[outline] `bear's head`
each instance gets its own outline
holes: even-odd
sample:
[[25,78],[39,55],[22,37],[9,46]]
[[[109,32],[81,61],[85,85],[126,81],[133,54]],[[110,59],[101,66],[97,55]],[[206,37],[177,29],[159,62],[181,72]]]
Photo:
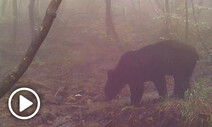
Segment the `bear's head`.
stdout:
[[125,84],[123,77],[120,75],[122,75],[121,72],[120,72],[116,70],[109,70],[108,72],[107,79],[104,89],[105,94],[107,98],[107,99],[111,100],[114,99],[124,86]]

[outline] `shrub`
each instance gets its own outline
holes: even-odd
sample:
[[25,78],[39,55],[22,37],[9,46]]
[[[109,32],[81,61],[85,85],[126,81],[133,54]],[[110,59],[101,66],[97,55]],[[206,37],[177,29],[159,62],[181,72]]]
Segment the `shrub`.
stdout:
[[165,111],[177,113],[182,119],[184,124],[189,127],[191,126],[193,127],[197,126],[198,127],[211,127],[212,125],[212,87],[208,85],[210,81],[209,78],[201,78],[192,88],[186,91],[184,100],[167,99],[163,104],[162,102],[162,106]]

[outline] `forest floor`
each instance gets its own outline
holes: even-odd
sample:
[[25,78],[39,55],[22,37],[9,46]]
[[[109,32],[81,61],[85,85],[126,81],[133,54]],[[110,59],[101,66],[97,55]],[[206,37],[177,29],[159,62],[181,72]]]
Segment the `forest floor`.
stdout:
[[[5,127],[21,126],[24,127],[48,127],[46,126],[55,127],[186,127],[183,120],[178,116],[177,112],[173,111],[174,112],[167,111],[162,107],[163,101],[159,102],[153,101],[158,98],[158,95],[155,88],[151,82],[145,83],[145,92],[140,107],[135,107],[129,106],[129,94],[129,90],[127,87],[123,89],[121,93],[117,98],[110,102],[106,102],[104,99],[104,94],[103,90],[105,79],[106,72],[99,72],[95,76],[89,77],[79,75],[73,79],[68,78],[61,80],[61,76],[58,76],[59,72],[57,73],[51,73],[53,72],[62,71],[57,68],[50,65],[45,64],[39,67],[39,74],[38,72],[36,64],[33,64],[27,75],[22,78],[17,84],[15,88],[25,86],[30,87],[36,90],[41,98],[42,102],[41,109],[36,117],[28,121],[23,121],[15,119],[9,112],[7,107],[7,103],[8,95],[1,101],[0,109],[1,113],[0,117],[0,121],[2,121],[0,126]],[[168,86],[169,94],[171,94],[173,89],[173,80],[171,77],[167,77],[167,82]],[[71,75],[62,75],[66,77]]]
[[[108,42],[108,40],[102,37],[97,37],[96,34],[90,35],[92,31],[83,33],[82,30],[67,27],[67,29],[63,28],[53,28],[55,31],[51,33],[47,39],[48,43],[43,44],[32,64],[25,74],[0,102],[0,127],[185,127],[185,121],[180,117],[176,111],[167,111],[161,106],[164,102],[159,102],[153,101],[159,97],[155,88],[151,82],[145,83],[145,91],[140,107],[135,107],[129,106],[130,100],[130,93],[128,87],[124,88],[117,98],[108,103],[104,99],[104,94],[103,90],[108,69],[114,67],[120,56],[125,51],[135,49],[142,46],[138,44],[139,43],[130,44],[124,49],[118,49],[113,42]],[[37,91],[41,99],[41,108],[38,114],[33,119],[25,121],[19,120],[13,117],[8,108],[7,103],[10,93],[17,88],[22,86],[30,87]],[[17,42],[27,42],[23,44],[20,44],[20,48],[16,47],[16,52],[14,53],[11,45],[5,42],[0,50],[0,66],[1,70],[0,77],[4,77],[13,67],[17,65],[17,61],[21,59],[28,44],[30,38],[20,38]],[[192,80],[192,85],[197,79],[197,77],[206,77],[212,80],[212,64],[203,61],[199,61]],[[173,89],[173,80],[171,77],[167,77],[168,82],[169,94],[171,94]],[[28,33],[27,31],[21,30],[18,34]],[[138,35],[144,37],[146,35]],[[150,43],[143,44],[143,46]],[[64,34],[58,34],[60,32]]]
[[[160,127],[162,122],[163,123],[162,127],[179,127],[179,119],[175,118],[174,114],[165,114],[161,108],[160,110],[160,103],[154,102],[152,100],[157,98],[157,93],[155,89],[151,83],[147,83],[145,93],[140,106],[136,107],[129,106],[129,92],[128,88],[125,88],[119,97],[110,102],[105,102],[102,87],[103,89],[104,84],[100,84],[96,81],[86,81],[82,84],[78,86],[63,87],[63,85],[58,86],[58,84],[53,84],[57,81],[53,81],[53,82],[49,88],[44,85],[46,83],[34,80],[21,79],[17,85],[17,87],[26,86],[31,87],[37,91],[41,97],[42,103],[41,109],[39,113],[36,117],[31,120],[27,121],[21,121],[16,119],[11,115],[7,109],[6,97],[0,107],[1,113],[2,111],[1,118],[2,121],[6,121],[8,123],[2,122],[2,126],[26,126],[45,127],[49,126],[54,127]],[[172,87],[168,88],[172,90]]]

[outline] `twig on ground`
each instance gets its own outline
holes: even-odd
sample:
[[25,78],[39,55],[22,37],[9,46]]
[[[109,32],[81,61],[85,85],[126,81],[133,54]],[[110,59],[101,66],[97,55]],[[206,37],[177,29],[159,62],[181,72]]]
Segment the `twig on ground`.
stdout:
[[55,94],[55,98],[56,97],[63,87],[60,87]]

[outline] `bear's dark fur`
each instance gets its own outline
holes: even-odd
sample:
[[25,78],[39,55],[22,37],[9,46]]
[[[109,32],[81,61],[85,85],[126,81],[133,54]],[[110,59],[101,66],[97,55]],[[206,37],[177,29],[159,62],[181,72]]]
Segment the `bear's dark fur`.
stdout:
[[113,99],[117,95],[126,84],[128,84],[130,88],[131,94],[131,104],[135,105],[139,104],[143,94],[144,88],[144,82],[149,81],[153,81],[157,89],[159,96],[163,97],[167,97],[167,88],[165,79],[165,75],[173,75],[175,83],[174,91],[173,95],[180,98],[184,98],[184,93],[189,87],[189,81],[198,59],[198,54],[194,48],[186,44],[176,41],[166,40],[147,46],[136,51],[130,51],[123,54],[117,66],[112,70],[108,71],[108,78],[104,89],[107,99]]

